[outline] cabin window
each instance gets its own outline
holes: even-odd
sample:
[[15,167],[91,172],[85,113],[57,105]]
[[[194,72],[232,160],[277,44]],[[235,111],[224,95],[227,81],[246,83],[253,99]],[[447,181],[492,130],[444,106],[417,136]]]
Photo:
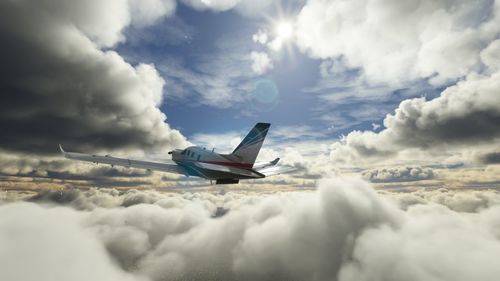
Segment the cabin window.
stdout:
[[202,155],[198,155],[197,160],[199,161],[201,156]]

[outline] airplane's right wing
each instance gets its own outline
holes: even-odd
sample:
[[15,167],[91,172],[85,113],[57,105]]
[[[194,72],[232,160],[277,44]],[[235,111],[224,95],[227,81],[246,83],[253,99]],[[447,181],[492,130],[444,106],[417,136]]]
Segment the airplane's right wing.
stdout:
[[186,175],[186,171],[182,167],[175,164],[165,164],[161,163],[127,159],[114,157],[108,155],[104,156],[92,155],[79,153],[69,152],[64,151],[60,144],[60,150],[64,157],[68,159],[98,163],[108,164],[112,166],[120,166],[137,168],[141,169],[161,171]]
[[298,170],[294,167],[288,166],[272,166],[270,167],[266,167],[262,169],[256,170],[260,173],[266,176],[266,177],[270,176],[277,175],[285,173],[294,172],[292,171]]
[[272,161],[268,162],[259,162],[254,164],[253,169],[258,172],[266,176],[266,177],[290,172],[297,170],[295,167],[287,166],[276,166],[280,159],[281,158],[277,158]]

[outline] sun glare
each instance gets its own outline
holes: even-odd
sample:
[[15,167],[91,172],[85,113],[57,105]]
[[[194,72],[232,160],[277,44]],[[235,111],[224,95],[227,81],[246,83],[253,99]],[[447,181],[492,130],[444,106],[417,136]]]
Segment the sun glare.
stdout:
[[283,40],[287,40],[287,39],[291,38],[294,32],[292,24],[289,22],[284,21],[278,23],[275,28],[277,37]]

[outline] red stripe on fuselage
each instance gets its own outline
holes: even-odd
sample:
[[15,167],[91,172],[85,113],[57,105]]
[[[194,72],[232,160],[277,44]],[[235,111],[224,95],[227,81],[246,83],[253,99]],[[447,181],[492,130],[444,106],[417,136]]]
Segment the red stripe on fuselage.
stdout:
[[245,163],[230,162],[212,161],[200,161],[198,162],[213,164],[224,166],[238,167],[245,168],[252,168],[253,164]]

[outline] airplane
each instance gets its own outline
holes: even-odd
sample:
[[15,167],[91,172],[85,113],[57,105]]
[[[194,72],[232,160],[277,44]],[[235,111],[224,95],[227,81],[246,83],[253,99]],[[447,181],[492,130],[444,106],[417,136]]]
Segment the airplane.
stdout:
[[277,166],[280,157],[268,162],[255,162],[255,161],[270,127],[270,123],[257,123],[231,154],[219,154],[198,146],[193,146],[182,149],[176,149],[168,152],[175,164],[170,164],[120,158],[113,157],[109,155],[102,156],[85,154],[73,152],[67,152],[59,145],[60,150],[63,156],[68,159],[98,163],[151,170],[180,174],[188,176],[195,176],[210,180],[211,184],[214,179],[217,184],[235,184],[244,179],[257,179],[279,174],[290,172],[296,169],[290,166]]

